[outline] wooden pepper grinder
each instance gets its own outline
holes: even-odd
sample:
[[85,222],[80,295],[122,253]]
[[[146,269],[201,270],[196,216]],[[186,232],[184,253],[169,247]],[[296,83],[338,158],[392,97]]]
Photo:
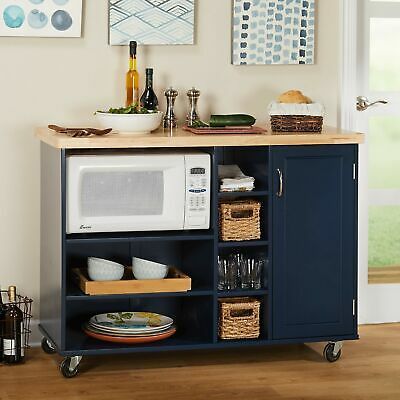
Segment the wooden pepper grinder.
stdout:
[[195,121],[199,121],[200,119],[197,110],[197,106],[198,100],[200,96],[200,91],[194,87],[188,91],[187,94],[189,101],[190,106],[190,110],[187,116],[186,121],[188,126],[191,127]]
[[167,110],[163,120],[163,127],[166,128],[172,129],[177,127],[177,119],[175,115],[174,110],[175,101],[179,93],[176,89],[175,91],[172,87],[165,91],[165,95],[167,100]]

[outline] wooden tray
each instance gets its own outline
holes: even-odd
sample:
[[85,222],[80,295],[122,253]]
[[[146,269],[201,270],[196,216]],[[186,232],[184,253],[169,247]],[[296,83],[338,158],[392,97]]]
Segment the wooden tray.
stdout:
[[192,128],[185,125],[182,129],[190,132],[196,134],[264,134],[268,131],[263,128],[255,126],[249,127],[233,127],[213,128],[209,127],[199,128]]
[[165,279],[159,280],[134,280],[131,270],[129,275],[126,273],[123,279],[119,281],[93,281],[89,280],[86,269],[73,269],[73,279],[79,287],[85,294],[92,295],[134,294],[141,293],[154,293],[177,292],[186,292],[191,290],[191,278],[181,272],[175,268],[170,268],[169,276]]

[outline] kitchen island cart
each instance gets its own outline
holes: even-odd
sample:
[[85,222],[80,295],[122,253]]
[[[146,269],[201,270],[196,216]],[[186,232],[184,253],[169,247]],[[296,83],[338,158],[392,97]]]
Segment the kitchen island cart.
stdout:
[[[332,362],[340,358],[343,340],[357,340],[357,223],[358,145],[363,142],[363,135],[326,128],[322,134],[196,135],[178,130],[171,136],[161,131],[145,136],[115,135],[92,138],[72,138],[43,129],[37,129],[36,135],[41,141],[41,277],[40,328],[44,336],[42,347],[48,353],[56,352],[65,357],[60,367],[64,376],[71,377],[77,374],[82,356],[112,354],[258,346],[289,343],[326,342],[324,357]],[[212,174],[211,207],[211,224],[208,230],[181,231],[66,234],[66,158],[78,152],[94,155],[104,152],[128,153],[140,149],[145,152],[151,149],[177,149],[197,150],[210,154]],[[145,258],[156,253],[164,263],[176,266],[193,281],[191,291],[172,293],[123,294],[90,296],[84,293],[72,279],[73,269],[85,266],[87,257],[96,256],[129,265],[132,256]],[[163,341],[133,346],[104,342],[89,337],[82,331],[82,324],[93,315],[121,310],[152,311],[173,317],[177,327],[177,334]],[[256,339],[220,340],[218,333],[218,306],[220,298],[251,297],[260,302],[260,335]],[[261,203],[260,226],[261,236],[258,240],[227,242],[219,240],[218,205],[222,200],[251,199]],[[218,256],[225,256],[235,251],[264,256],[265,266],[260,290],[218,291]],[[238,164],[245,174],[255,177],[256,186],[253,192],[219,193],[218,168],[221,164]]]

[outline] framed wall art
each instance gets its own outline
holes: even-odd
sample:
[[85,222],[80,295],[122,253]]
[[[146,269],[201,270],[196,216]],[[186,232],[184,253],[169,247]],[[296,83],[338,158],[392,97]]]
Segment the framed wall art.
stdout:
[[0,36],[44,37],[81,37],[82,13],[82,0],[2,0],[0,3]]
[[168,44],[173,45],[194,43],[194,22],[195,0],[109,0],[109,41],[111,45],[127,45],[132,40],[136,40],[139,44],[152,45]]
[[233,43],[232,56],[233,64],[238,65],[267,64],[314,64],[315,26],[316,13],[315,15],[316,0],[233,0]]

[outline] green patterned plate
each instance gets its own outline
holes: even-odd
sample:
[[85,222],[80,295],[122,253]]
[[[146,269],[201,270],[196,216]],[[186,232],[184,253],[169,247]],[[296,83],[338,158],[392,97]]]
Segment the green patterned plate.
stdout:
[[173,324],[173,319],[159,314],[146,312],[121,312],[117,313],[113,313],[101,314],[94,316],[89,320],[89,324],[94,327],[111,332],[126,332],[133,333],[140,332],[147,333],[156,332],[167,328]]

